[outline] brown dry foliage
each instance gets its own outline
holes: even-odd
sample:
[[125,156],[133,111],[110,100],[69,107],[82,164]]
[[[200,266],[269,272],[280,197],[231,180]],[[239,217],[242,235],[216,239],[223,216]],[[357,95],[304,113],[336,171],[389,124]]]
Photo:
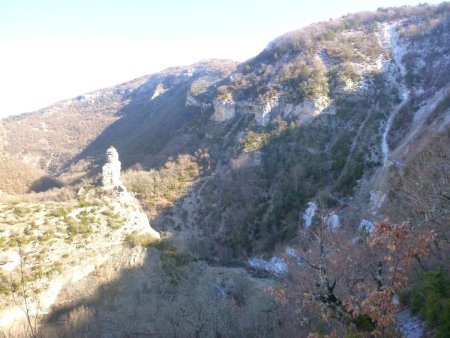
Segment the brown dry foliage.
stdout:
[[[407,268],[428,252],[429,244],[437,238],[432,231],[416,237],[408,223],[394,224],[387,222],[380,222],[366,240],[354,240],[342,228],[337,232],[322,224],[310,230],[307,240],[302,243],[302,248],[298,250],[298,256],[291,259],[291,273],[282,288],[272,291],[280,305],[289,310],[287,322],[294,312],[302,311],[306,316],[319,312],[330,323],[330,332],[354,323],[355,318],[368,317],[374,325],[372,335],[380,337],[395,335],[395,314],[398,308],[393,299],[395,294],[404,289],[407,283]],[[312,328],[305,326],[307,330]]]
[[201,169],[194,156],[185,154],[180,156],[175,160],[169,160],[161,169],[157,170],[130,169],[123,174],[122,178],[125,184],[131,191],[136,193],[142,205],[151,218],[163,210],[173,205],[178,199],[184,195],[192,184],[194,180],[198,178]]
[[31,166],[17,158],[2,151],[0,151],[0,190],[10,194],[19,194],[28,192],[35,182],[44,177],[46,173],[38,169]]

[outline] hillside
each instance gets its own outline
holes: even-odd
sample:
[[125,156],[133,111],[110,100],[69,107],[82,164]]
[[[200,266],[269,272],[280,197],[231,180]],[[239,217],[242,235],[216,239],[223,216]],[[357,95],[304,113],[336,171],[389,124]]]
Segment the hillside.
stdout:
[[[290,32],[272,41],[260,54],[241,64],[223,60],[211,60],[168,70],[61,102],[39,111],[1,121],[1,143],[7,165],[0,166],[5,192],[26,192],[45,171],[48,180],[72,190],[89,189],[98,183],[105,150],[112,145],[120,152],[123,170],[122,180],[129,191],[135,194],[155,229],[163,233],[161,244],[142,254],[140,268],[117,257],[103,265],[109,278],[90,275],[74,286],[66,299],[60,295],[48,322],[74,313],[82,319],[64,330],[106,331],[114,337],[139,332],[152,336],[182,335],[181,325],[190,329],[188,336],[296,336],[310,332],[342,336],[364,336],[363,330],[389,337],[396,329],[394,296],[426,320],[427,334],[445,333],[445,289],[433,306],[433,317],[419,304],[428,304],[427,278],[441,278],[439,283],[448,283],[450,167],[450,4],[438,5],[381,9],[372,13],[357,13]],[[81,295],[84,282],[103,286],[97,294]],[[130,308],[134,317],[121,318],[120,305]],[[160,319],[147,321],[146,316],[157,317],[152,301],[161,308]],[[19,160],[23,161],[15,178],[10,172]],[[112,277],[123,263],[127,273]],[[318,314],[323,310],[330,323],[326,325]],[[102,298],[117,296],[117,304]],[[147,284],[141,279],[155,271]],[[38,174],[23,174],[30,167]],[[232,313],[242,311],[239,320]],[[170,320],[172,311],[178,321]],[[211,293],[201,296],[201,289]],[[271,286],[271,293],[262,291]]]
[[[157,74],[143,77],[124,84],[79,96],[69,100],[63,101],[34,113],[9,118],[2,121],[2,147],[8,152],[18,156],[25,161],[54,175],[58,175],[72,163],[78,159],[85,159],[90,156],[103,154],[105,148],[120,139],[125,145],[117,144],[119,149],[126,147],[130,148],[125,155],[131,157],[123,160],[127,163],[136,162],[136,155],[139,159],[148,152],[160,151],[174,135],[167,130],[177,131],[190,119],[201,110],[197,105],[195,100],[189,101],[186,96],[188,91],[202,95],[207,95],[213,83],[219,82],[234,69],[235,63],[230,61],[212,60],[185,67],[172,68]],[[140,147],[142,143],[151,143],[155,150]]]
[[60,184],[56,180],[51,178],[46,172],[26,163],[18,158],[3,151],[0,151],[0,190],[9,194],[24,194],[33,191],[44,191],[57,186]]

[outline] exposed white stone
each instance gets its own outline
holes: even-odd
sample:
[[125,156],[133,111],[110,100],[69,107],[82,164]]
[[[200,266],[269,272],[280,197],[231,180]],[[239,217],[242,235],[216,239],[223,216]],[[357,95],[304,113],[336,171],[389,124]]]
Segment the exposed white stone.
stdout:
[[162,84],[158,84],[156,87],[156,88],[150,100],[154,100],[157,97],[164,93],[166,90]]
[[266,126],[270,120],[270,113],[277,107],[279,103],[278,101],[278,97],[273,97],[263,104],[258,106],[258,108],[255,112],[255,118],[258,124],[262,126]]
[[188,94],[187,93],[185,104],[185,106],[191,106],[202,107],[202,103],[194,97],[192,95]]
[[233,101],[223,101],[218,99],[214,99],[213,103],[214,107],[214,112],[211,118],[215,121],[218,122],[223,122],[227,120],[231,119],[235,116],[236,112],[236,103]]
[[313,118],[314,118],[324,113],[326,114],[333,115],[335,114],[335,110],[331,103],[330,99],[324,96],[313,100],[306,100],[296,106],[292,113],[297,118],[298,122],[302,124],[311,122]]
[[284,109],[283,116],[285,118],[287,118],[294,110],[295,106],[293,104],[289,103],[287,104],[286,104]]
[[148,234],[157,239],[160,239],[160,234],[151,227],[147,216],[142,210],[138,200],[130,194],[128,192],[121,182],[120,177],[121,164],[119,160],[119,156],[117,150],[111,146],[107,151],[107,162],[103,167],[103,177],[102,179],[103,189],[108,190],[115,190],[116,192],[110,202],[119,213],[124,213],[128,221],[123,227],[123,231],[130,233],[136,231],[143,234]]
[[248,260],[249,265],[256,270],[260,270],[265,271],[279,277],[285,276],[288,271],[288,265],[283,261],[283,259],[277,256],[273,256],[269,262],[261,257],[253,257]]
[[107,160],[106,164],[102,167],[102,185],[105,190],[108,190],[120,187],[122,187],[122,183],[120,178],[121,164],[119,160],[119,156],[117,150],[111,146],[107,151]]
[[291,247],[287,247],[285,251],[285,253],[288,257],[292,257],[297,258],[299,257],[299,254],[297,250]]

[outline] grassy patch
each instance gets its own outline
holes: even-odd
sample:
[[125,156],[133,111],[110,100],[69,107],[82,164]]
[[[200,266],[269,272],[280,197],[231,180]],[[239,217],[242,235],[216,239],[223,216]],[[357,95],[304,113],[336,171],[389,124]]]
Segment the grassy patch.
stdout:
[[133,248],[138,246],[147,247],[153,246],[159,243],[161,239],[158,239],[148,234],[141,234],[136,231],[131,232],[133,233],[127,234],[126,234],[124,239],[127,244],[131,247]]
[[436,271],[423,273],[418,283],[418,285],[402,294],[400,298],[402,302],[410,305],[412,313],[420,315],[429,327],[436,328],[437,332],[436,337],[442,338],[450,336],[450,279],[444,272],[442,268]]

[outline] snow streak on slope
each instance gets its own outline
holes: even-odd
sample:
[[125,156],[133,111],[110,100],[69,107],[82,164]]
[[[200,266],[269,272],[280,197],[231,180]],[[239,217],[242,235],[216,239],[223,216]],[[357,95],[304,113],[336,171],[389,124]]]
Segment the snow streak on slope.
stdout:
[[[385,48],[388,47],[391,51],[393,64],[387,64],[385,68],[387,80],[397,84],[402,101],[390,115],[386,123],[382,137],[381,149],[383,156],[383,162],[385,166],[388,164],[388,159],[390,152],[388,141],[388,137],[393,121],[397,114],[408,100],[409,96],[409,92],[403,82],[403,79],[406,73],[406,69],[402,63],[402,58],[405,51],[402,45],[401,46],[395,24],[387,25],[382,26],[381,43]],[[397,83],[396,77],[397,73],[401,79]]]
[[316,202],[312,201],[313,202],[308,202],[308,207],[303,215],[303,217],[304,223],[307,228],[311,226],[312,224],[313,219],[318,206]]

